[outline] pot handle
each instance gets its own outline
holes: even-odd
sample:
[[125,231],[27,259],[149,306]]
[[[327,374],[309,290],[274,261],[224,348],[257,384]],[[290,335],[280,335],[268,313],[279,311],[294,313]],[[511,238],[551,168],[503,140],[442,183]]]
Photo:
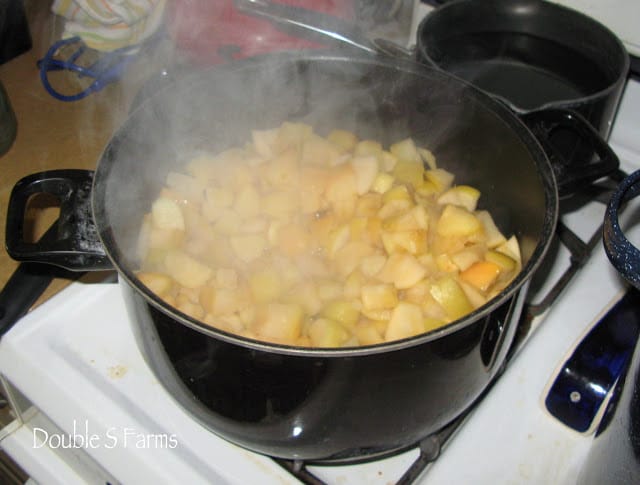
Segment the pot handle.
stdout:
[[[545,109],[524,114],[520,117],[532,132],[541,145],[550,160],[556,178],[559,196],[565,198],[590,185],[597,180],[611,174],[619,168],[619,161],[618,157],[587,120],[582,116],[574,111],[558,109]],[[571,136],[570,144],[574,147],[574,153],[570,154],[564,152],[558,140],[559,136]]]
[[619,212],[623,204],[640,195],[640,170],[637,170],[623,180],[613,194],[607,206],[603,229],[603,240],[605,251],[610,261],[619,273],[636,288],[640,290],[640,250],[629,241],[620,227],[619,218]]
[[[22,179],[14,186],[9,200],[5,238],[7,251],[12,258],[18,261],[45,263],[57,266],[73,271],[94,271],[112,269],[113,267],[104,250],[94,223],[91,210],[91,192],[94,172],[86,170],[54,170],[30,175]],[[37,242],[26,242],[24,236],[24,226],[25,214],[31,197],[37,194],[50,194],[60,201],[60,214],[54,229],[55,237],[44,238]]]

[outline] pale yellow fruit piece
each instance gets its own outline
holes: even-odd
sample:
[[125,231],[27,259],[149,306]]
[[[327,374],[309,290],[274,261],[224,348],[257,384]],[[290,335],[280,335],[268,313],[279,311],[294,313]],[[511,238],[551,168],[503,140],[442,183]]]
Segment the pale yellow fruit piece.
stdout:
[[247,235],[239,235],[230,237],[229,241],[235,255],[241,260],[246,263],[253,261],[261,256],[267,246],[267,239],[261,235],[249,234]]
[[443,169],[433,169],[429,170],[426,170],[424,174],[425,179],[433,184],[438,192],[441,192],[449,188],[453,182],[454,178],[453,174]]
[[517,262],[510,256],[498,251],[493,250],[489,250],[485,255],[486,260],[496,264],[501,267],[503,271],[512,271],[516,269]]
[[325,197],[331,204],[335,204],[341,201],[353,199],[357,196],[357,189],[355,172],[353,168],[349,163],[335,168],[331,171],[325,192]]
[[364,258],[373,254],[374,252],[374,248],[362,241],[350,241],[338,250],[335,253],[333,259],[335,270],[341,275],[345,277],[360,265]]
[[387,261],[387,257],[385,254],[378,252],[378,253],[370,255],[361,259],[359,266],[359,270],[363,275],[368,277],[372,277],[379,273],[382,269]]
[[321,280],[317,282],[316,288],[318,297],[324,302],[338,299],[342,297],[344,292],[343,287],[343,283],[331,280]]
[[263,339],[279,343],[292,344],[300,337],[301,333],[304,314],[303,308],[299,305],[295,304],[275,303],[269,303],[264,307],[253,326],[253,330]]
[[198,304],[185,300],[177,301],[175,305],[174,305],[176,309],[189,316],[197,320],[201,320],[205,316],[205,312],[203,308]]
[[234,197],[233,190],[226,188],[210,188],[205,189],[205,196],[201,208],[203,217],[209,221],[215,221],[221,216],[224,211],[229,209],[233,203]]
[[313,133],[305,139],[302,146],[301,159],[301,163],[307,165],[333,166],[339,164],[344,158],[339,147],[327,140]]
[[350,224],[343,224],[330,232],[328,235],[327,249],[327,253],[330,258],[334,258],[337,252],[349,242],[351,233]]
[[157,272],[140,272],[136,274],[140,281],[155,294],[161,297],[168,295],[171,291],[174,283],[171,277],[165,274]]
[[508,240],[499,246],[495,248],[497,251],[502,253],[510,257],[516,261],[519,266],[521,263],[521,256],[520,247],[517,240],[516,236],[511,236]]
[[278,229],[277,236],[277,248],[285,255],[289,257],[294,257],[303,253],[306,251],[310,242],[309,240],[308,231],[302,225],[291,223],[284,224]]
[[358,197],[355,211],[357,216],[366,217],[371,217],[376,215],[379,210],[382,206],[382,198],[380,194],[374,193],[368,193]]
[[384,193],[382,199],[383,204],[387,203],[394,200],[402,200],[412,202],[411,195],[405,185],[395,185]]
[[443,319],[432,317],[425,317],[424,322],[424,330],[425,332],[429,332],[433,330],[435,330],[445,325],[447,322]]
[[486,303],[489,299],[474,286],[462,280],[459,280],[459,284],[462,289],[470,302],[474,308],[478,308]]
[[281,277],[279,273],[275,268],[268,267],[251,273],[248,278],[248,283],[253,299],[258,303],[265,303],[272,302],[278,299],[284,290],[284,285]]
[[349,274],[345,280],[343,295],[345,299],[353,300],[360,297],[361,293],[361,289],[367,280],[365,276],[361,271],[355,270]]
[[187,288],[196,288],[202,286],[212,277],[213,273],[212,269],[180,250],[170,250],[166,254],[164,263],[168,274],[179,284]]
[[265,214],[276,219],[288,220],[297,209],[298,205],[297,201],[297,197],[295,193],[291,191],[278,191],[266,195],[262,200],[262,209]]
[[394,155],[388,151],[384,150],[379,157],[380,166],[381,170],[387,172],[391,172],[395,166],[398,162],[398,158]]
[[323,196],[329,177],[329,169],[307,165],[301,167],[300,172],[300,188],[303,188],[300,197],[300,209],[303,213],[308,214],[315,213],[324,209],[327,204],[324,200]]
[[426,163],[429,169],[433,170],[437,169],[436,157],[431,151],[425,148],[421,148],[417,148],[417,149],[423,162]]
[[388,150],[394,155],[401,161],[415,163],[421,167],[421,158],[414,142],[412,138],[408,138],[392,144]]
[[376,327],[383,335],[388,322],[391,317],[392,311],[391,309],[370,310],[362,308],[361,313],[367,318],[376,323]]
[[[384,204],[378,212],[377,216],[381,219],[386,219],[393,216],[404,213],[408,210],[413,206],[413,202],[408,199],[403,199],[393,199],[384,202]],[[386,195],[394,190],[393,188],[384,195]]]
[[360,311],[354,305],[353,301],[341,300],[336,300],[326,303],[320,312],[321,316],[335,321],[347,328],[352,328],[358,320],[360,315]]
[[411,185],[415,188],[421,187],[424,181],[424,169],[421,163],[401,159],[394,167],[392,173],[394,177],[398,182]]
[[486,240],[486,245],[490,248],[494,248],[506,242],[506,238],[496,225],[492,216],[488,211],[481,210],[474,213],[483,226]]
[[300,304],[307,315],[315,315],[321,310],[323,303],[318,294],[316,286],[313,282],[310,281],[302,282],[291,289],[289,293],[283,297],[284,302]]
[[364,321],[362,322],[358,322],[354,328],[353,331],[360,345],[374,345],[379,344],[385,342],[375,322],[371,321]]
[[371,155],[378,156],[382,153],[383,149],[382,145],[380,142],[373,140],[363,140],[358,142],[354,148],[353,152],[355,156],[364,156]]
[[397,289],[392,284],[370,284],[368,285],[364,285],[361,290],[361,297],[363,308],[369,310],[391,309],[395,307],[398,303]]
[[352,158],[350,162],[355,174],[356,182],[356,191],[358,195],[362,195],[368,192],[371,188],[378,174],[378,162],[376,156],[360,156]]
[[425,267],[412,255],[404,253],[393,253],[388,258],[383,268],[377,276],[381,281],[394,284],[396,288],[401,289],[409,288],[422,279],[426,273]]
[[442,205],[450,204],[462,207],[471,212],[475,211],[480,197],[480,191],[473,187],[466,185],[458,185],[447,190],[438,197],[437,202]]
[[327,318],[316,318],[309,325],[309,335],[311,342],[314,347],[329,348],[342,347],[352,334],[339,323]]
[[415,304],[406,302],[400,302],[393,311],[384,336],[385,341],[392,341],[411,337],[425,332],[424,317],[421,307]]
[[433,297],[442,307],[445,311],[448,317],[453,320],[460,318],[469,313],[474,309],[464,292],[452,276],[444,276],[436,281],[431,285],[430,292]]
[[358,137],[352,132],[345,130],[336,129],[331,131],[327,137],[327,140],[332,143],[339,147],[343,151],[352,151],[358,142]]
[[437,223],[436,228],[437,233],[442,236],[468,236],[482,230],[482,225],[475,215],[463,208],[453,205],[446,205]]
[[436,265],[439,271],[449,273],[455,273],[459,271],[458,266],[454,263],[449,254],[443,253],[445,254],[438,254],[435,258]]
[[173,200],[165,198],[158,198],[153,202],[151,210],[152,222],[157,229],[185,231],[185,223],[182,211],[179,205]]
[[387,253],[390,254],[400,251],[405,251],[413,255],[419,255],[428,251],[427,231],[423,230],[403,230],[399,231],[389,232],[383,231],[381,235],[384,248]]
[[378,172],[373,182],[371,189],[373,191],[380,194],[384,194],[386,192],[391,189],[395,181],[394,176],[388,173],[384,172]]
[[241,189],[236,196],[233,206],[234,209],[239,216],[246,219],[255,216],[260,213],[262,203],[261,198],[257,190],[252,184],[248,184]]
[[456,266],[460,271],[463,271],[470,267],[473,264],[479,261],[483,258],[486,248],[480,245],[476,245],[470,246],[462,250],[450,255],[450,259]]
[[278,129],[271,129],[267,130],[252,130],[252,139],[255,151],[264,158],[271,158],[274,154],[278,133]]
[[283,152],[275,156],[274,158],[262,165],[266,179],[272,186],[280,188],[290,188],[295,187],[298,182],[299,172],[299,150],[294,148],[288,148]]
[[215,232],[219,234],[229,235],[235,233],[240,232],[242,220],[234,210],[227,208],[219,210],[213,227]]
[[237,289],[239,276],[237,270],[233,268],[217,268],[215,276],[216,286],[222,288],[233,289]]
[[175,229],[162,229],[155,227],[151,227],[148,233],[148,238],[146,242],[149,249],[177,249],[183,246],[185,238],[185,233],[183,230]]

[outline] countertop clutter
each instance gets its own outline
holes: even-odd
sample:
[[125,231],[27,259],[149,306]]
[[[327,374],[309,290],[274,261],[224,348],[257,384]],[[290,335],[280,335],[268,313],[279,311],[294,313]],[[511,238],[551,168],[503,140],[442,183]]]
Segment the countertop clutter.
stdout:
[[[6,224],[8,200],[13,186],[23,177],[33,173],[54,169],[94,169],[102,151],[115,130],[126,117],[132,99],[154,66],[146,59],[139,59],[127,69],[119,80],[78,101],[66,102],[54,98],[44,88],[40,78],[37,63],[54,43],[61,39],[64,20],[51,12],[51,2],[36,0],[25,0],[24,5],[32,40],[32,46],[30,50],[0,65],[0,81],[3,85],[17,122],[17,134],[11,147],[0,159],[0,226],[3,232]],[[57,216],[57,208],[41,202],[41,210],[28,212],[34,216],[32,223],[33,238],[37,239]],[[0,253],[0,287],[4,286],[19,264],[7,255],[4,246]],[[73,84],[83,82],[74,75],[68,72],[55,73],[57,86],[72,91],[78,87]],[[70,280],[63,278],[56,278],[38,301],[37,305],[57,293],[69,284]]]

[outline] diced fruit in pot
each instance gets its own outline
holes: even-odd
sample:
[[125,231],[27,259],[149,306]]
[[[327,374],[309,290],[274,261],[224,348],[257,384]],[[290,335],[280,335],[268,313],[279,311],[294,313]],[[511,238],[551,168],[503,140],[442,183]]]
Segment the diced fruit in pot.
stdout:
[[139,280],[167,305],[211,327],[250,339],[292,346],[327,348],[376,345],[433,331],[481,307],[508,286],[522,266],[519,241],[501,232],[491,214],[481,207],[480,191],[475,187],[454,184],[454,174],[437,165],[435,154],[407,137],[385,148],[379,140],[360,138],[354,131],[336,128],[323,137],[305,123],[286,122],[276,128],[253,130],[247,144],[230,148],[215,155],[200,153],[187,163],[185,173],[170,172],[141,224],[137,246]]

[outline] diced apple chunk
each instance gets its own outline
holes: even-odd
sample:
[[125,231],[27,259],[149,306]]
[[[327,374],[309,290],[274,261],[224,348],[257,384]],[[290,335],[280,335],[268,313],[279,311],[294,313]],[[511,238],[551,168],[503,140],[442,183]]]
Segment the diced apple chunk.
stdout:
[[481,222],[470,212],[463,208],[453,205],[446,205],[437,223],[436,228],[438,234],[444,236],[467,236],[482,230]]
[[328,318],[317,318],[312,321],[309,326],[309,336],[314,347],[329,348],[341,347],[350,337],[350,333],[339,323]]
[[163,197],[156,199],[152,205],[151,211],[152,221],[155,227],[159,229],[184,231],[185,227],[185,224],[183,215],[179,205],[174,201]]
[[404,253],[394,253],[390,255],[381,271],[377,276],[381,281],[394,284],[396,288],[401,289],[409,288],[422,279],[426,275],[426,270],[422,264],[412,255]]
[[390,309],[395,307],[398,303],[398,297],[396,288],[390,284],[376,284],[372,285],[366,285],[361,288],[361,296],[363,308],[367,310],[371,310]]
[[153,272],[139,272],[137,275],[138,279],[147,287],[161,298],[169,294],[173,286],[173,281],[171,277],[163,273]]
[[229,239],[231,247],[238,258],[244,262],[250,262],[260,257],[267,246],[267,241],[263,236],[259,235],[250,234],[248,235],[242,235],[234,236]]
[[454,320],[460,318],[469,313],[474,309],[460,286],[452,276],[444,276],[431,285],[430,292],[433,297],[444,309],[448,317]]
[[254,325],[254,329],[259,336],[267,340],[287,344],[293,344],[301,335],[304,313],[302,307],[296,304],[269,303],[266,307],[258,322]]
[[410,303],[400,301],[393,311],[386,330],[384,338],[387,341],[397,340],[414,336],[425,332],[424,316],[420,306]]
[[344,300],[335,300],[326,304],[320,314],[321,316],[338,322],[348,328],[352,328],[358,320],[360,313],[358,309],[354,307],[352,302]]
[[362,195],[368,192],[371,188],[378,174],[378,160],[373,156],[360,156],[352,159],[351,162],[355,175],[356,181],[356,191],[358,195]]
[[506,239],[495,223],[491,214],[487,211],[482,210],[475,213],[476,216],[483,226],[487,245],[490,248],[495,248],[504,243]]
[[438,197],[438,203],[443,205],[450,204],[462,207],[471,212],[476,211],[477,203],[480,197],[480,191],[473,187],[466,185],[458,185],[447,190]]
[[164,262],[167,272],[179,284],[187,288],[196,288],[205,284],[212,277],[213,273],[211,268],[201,263],[192,257],[180,250],[172,250],[167,252]]

